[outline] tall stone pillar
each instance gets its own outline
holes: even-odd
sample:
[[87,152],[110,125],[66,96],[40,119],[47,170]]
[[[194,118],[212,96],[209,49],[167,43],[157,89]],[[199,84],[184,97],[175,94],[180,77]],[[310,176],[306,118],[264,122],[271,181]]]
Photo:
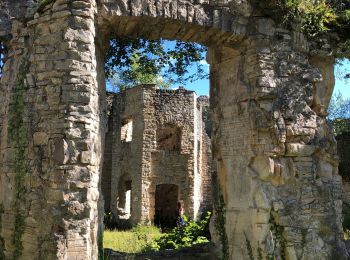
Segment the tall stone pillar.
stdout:
[[94,20],[95,8],[95,1],[58,1],[41,7],[30,22],[22,23],[13,22],[11,48],[1,84],[1,99],[10,101],[1,109],[1,175],[0,200],[2,215],[0,234],[0,253],[7,259],[97,259],[98,251],[98,215],[100,155],[102,150],[100,115],[104,105],[99,104],[99,95],[96,75],[95,34]]
[[[324,75],[324,71],[331,72],[330,68],[319,68],[311,65],[309,53],[302,45],[302,35],[275,28],[272,21],[260,18],[256,23],[255,36],[236,47],[210,48],[208,59],[211,66],[211,102],[213,118],[213,155],[217,165],[218,189],[216,196],[216,215],[213,222],[218,232],[213,236],[222,247],[225,259],[241,259],[252,254],[256,259],[260,254],[281,257],[285,259],[346,259],[346,252],[342,241],[341,212],[341,179],[338,174],[335,144],[334,139],[325,119],[329,98],[321,95],[319,90],[328,89],[330,75]],[[266,31],[266,25],[272,26]]]

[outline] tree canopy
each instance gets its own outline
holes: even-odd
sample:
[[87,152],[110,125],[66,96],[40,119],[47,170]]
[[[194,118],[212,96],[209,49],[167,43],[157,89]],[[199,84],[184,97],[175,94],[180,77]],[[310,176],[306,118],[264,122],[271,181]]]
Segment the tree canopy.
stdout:
[[[178,41],[174,43],[161,39],[159,40],[153,40],[126,38],[119,38],[110,40],[110,47],[106,55],[105,66],[106,75],[110,82],[119,89],[128,88],[140,84],[153,83],[158,84],[162,87],[167,87],[173,84],[184,84],[195,80],[207,78],[208,74],[201,62],[205,57],[206,47],[195,43]],[[196,73],[191,73],[189,69],[191,66],[196,68]]]
[[328,111],[328,121],[331,125],[333,128],[335,135],[338,135],[344,132],[350,132],[350,98],[344,99],[341,93],[338,93],[334,95],[333,96],[330,103]]

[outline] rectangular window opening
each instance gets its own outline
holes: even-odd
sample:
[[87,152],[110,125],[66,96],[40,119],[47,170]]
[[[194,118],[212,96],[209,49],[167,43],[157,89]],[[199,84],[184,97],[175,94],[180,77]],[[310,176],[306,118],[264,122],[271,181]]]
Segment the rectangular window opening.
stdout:
[[128,143],[126,142],[131,142],[132,140],[133,123],[132,119],[127,119],[122,122],[121,133],[121,142]]

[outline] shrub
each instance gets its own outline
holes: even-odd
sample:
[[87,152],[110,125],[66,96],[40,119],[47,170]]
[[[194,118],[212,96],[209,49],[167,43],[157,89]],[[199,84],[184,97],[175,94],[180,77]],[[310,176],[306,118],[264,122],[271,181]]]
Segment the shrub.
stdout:
[[209,223],[211,215],[211,212],[207,212],[202,219],[196,222],[191,220],[184,216],[184,220],[185,224],[183,226],[177,227],[173,229],[167,234],[155,240],[151,245],[151,249],[154,250],[173,249],[177,249],[183,247],[189,247],[196,244],[204,243],[209,242],[210,236],[208,231],[209,229]]

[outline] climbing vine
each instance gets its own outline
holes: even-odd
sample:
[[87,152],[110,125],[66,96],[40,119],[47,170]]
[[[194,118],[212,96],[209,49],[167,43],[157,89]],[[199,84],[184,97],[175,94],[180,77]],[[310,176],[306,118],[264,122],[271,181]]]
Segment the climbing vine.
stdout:
[[[4,252],[4,240],[0,235],[0,259],[5,259]],[[1,235],[2,227],[2,214],[4,213],[4,209],[3,204],[0,204],[0,233]]]
[[284,227],[278,224],[277,223],[273,211],[271,211],[269,222],[270,224],[270,230],[272,234],[275,241],[274,246],[273,252],[273,256],[272,257],[276,256],[276,254],[279,255],[281,260],[285,260],[286,258],[285,252],[286,250],[286,240],[283,235],[284,229]]
[[222,259],[226,260],[227,259],[229,258],[229,251],[228,240],[225,228],[226,219],[225,214],[226,216],[226,207],[223,196],[219,194],[218,202],[217,202],[215,207],[216,213],[215,226],[218,233],[220,237],[220,241],[222,245]]
[[15,212],[13,237],[11,241],[14,247],[13,255],[13,259],[18,259],[22,253],[23,247],[21,239],[25,229],[25,217],[20,207],[20,203],[25,200],[25,194],[26,190],[25,185],[25,177],[27,172],[28,164],[26,159],[27,135],[27,128],[23,118],[24,110],[25,110],[24,99],[25,93],[27,88],[25,82],[25,77],[29,70],[29,64],[28,57],[25,57],[20,64],[13,91],[9,108],[9,116],[8,131],[9,141],[13,148],[13,165],[15,176],[14,212]]

